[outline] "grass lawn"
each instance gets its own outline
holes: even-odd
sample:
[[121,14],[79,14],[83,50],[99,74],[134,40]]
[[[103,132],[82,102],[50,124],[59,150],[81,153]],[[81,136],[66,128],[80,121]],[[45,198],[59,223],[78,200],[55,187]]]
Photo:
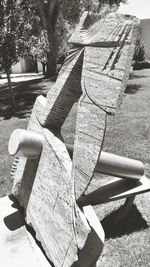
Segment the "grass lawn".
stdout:
[[[149,117],[150,111],[150,70],[143,70],[139,71],[135,71],[131,74],[129,82],[124,96],[123,103],[119,112],[115,117],[108,117],[107,128],[103,150],[132,158],[138,159],[144,162],[147,176],[150,178],[150,121]],[[106,240],[104,249],[97,265],[99,267],[125,267],[150,266],[150,215],[149,211],[150,201],[150,192],[136,197],[134,204],[130,212],[124,221],[120,224],[113,224],[116,213],[124,201],[118,201],[96,206],[95,209],[104,228],[106,235]],[[26,128],[28,121],[31,109],[37,95],[41,94],[45,95],[46,91],[54,84],[49,80],[35,80],[31,82],[23,82],[14,84],[14,88],[17,105],[16,113],[12,114],[8,112],[9,107],[7,86],[0,86],[0,101],[1,105],[0,112],[0,125],[2,130],[0,132],[0,158],[1,162],[0,171],[1,196],[10,193],[12,184],[12,179],[9,174],[12,160],[7,151],[7,147],[9,136],[13,129],[18,128]],[[74,105],[63,127],[62,132],[66,142],[73,142],[75,125],[76,105]],[[103,184],[111,178],[103,176],[95,175],[94,182]]]

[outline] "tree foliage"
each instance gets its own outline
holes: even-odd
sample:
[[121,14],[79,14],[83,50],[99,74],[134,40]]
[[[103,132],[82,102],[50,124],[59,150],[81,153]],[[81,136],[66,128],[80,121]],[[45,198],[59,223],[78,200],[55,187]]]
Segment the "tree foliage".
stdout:
[[135,52],[133,58],[134,61],[137,62],[145,61],[145,51],[143,41],[142,39],[138,39],[136,42]]
[[141,36],[142,35],[140,35],[136,43],[135,52],[133,58],[133,63],[132,65],[134,70],[136,70],[150,68],[150,62],[148,58],[146,56],[144,44],[143,40]]
[[19,5],[18,1],[14,0],[0,0],[0,11],[1,9],[0,16],[0,64],[2,69],[4,69],[7,75],[9,87],[10,88],[11,102],[12,108],[14,108],[15,104],[13,92],[10,78],[11,68],[12,64],[16,63],[18,59],[17,50],[16,43],[17,45],[17,37],[19,22],[20,21],[19,14]]
[[12,64],[17,62],[17,57],[16,42],[16,38],[19,22],[18,23],[19,18],[18,7],[18,3],[14,0],[1,0],[0,3],[1,12],[0,13],[0,59],[0,63],[5,71],[7,72],[11,68]]
[[47,62],[47,54],[49,51],[49,44],[48,40],[47,31],[43,30],[42,30],[40,34],[40,37],[39,35],[37,39],[35,36],[32,36],[30,40],[32,46],[31,47],[30,52],[32,56],[35,61],[38,61],[44,64],[48,63]]
[[2,69],[6,72],[8,80],[9,88],[10,88],[11,100],[12,107],[14,108],[15,104],[13,92],[11,82],[10,76],[11,70],[12,65],[16,63],[22,57],[27,56],[29,59],[45,61],[46,57],[46,50],[49,52],[46,38],[46,34],[43,30],[42,32],[41,21],[38,13],[38,9],[32,7],[29,0],[0,0],[0,61],[0,65]]

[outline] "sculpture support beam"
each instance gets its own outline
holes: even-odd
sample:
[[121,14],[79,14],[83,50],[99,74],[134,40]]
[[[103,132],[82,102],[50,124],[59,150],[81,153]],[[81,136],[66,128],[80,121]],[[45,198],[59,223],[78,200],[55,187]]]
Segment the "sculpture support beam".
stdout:
[[[97,166],[96,164],[95,172],[127,179],[132,180],[139,180],[144,174],[144,166],[142,162],[138,160],[131,159],[102,151],[98,159]],[[10,155],[21,155],[29,159],[31,159],[38,158],[42,152],[44,139],[42,135],[32,131],[20,129],[15,129],[10,137],[8,149]],[[73,152],[73,145],[66,144],[66,146],[70,154],[71,156]]]
[[[141,179],[144,174],[144,165],[141,161],[121,156],[106,152],[102,151],[98,159],[98,161],[95,170],[96,173],[99,173],[113,176],[127,179],[132,180],[137,180]],[[67,149],[71,157],[72,157],[73,151],[73,145],[71,144],[66,144]]]

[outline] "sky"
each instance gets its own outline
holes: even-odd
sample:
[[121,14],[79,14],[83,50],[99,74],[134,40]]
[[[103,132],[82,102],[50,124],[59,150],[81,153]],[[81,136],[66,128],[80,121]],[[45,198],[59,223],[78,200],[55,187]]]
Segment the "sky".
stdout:
[[128,0],[128,4],[120,4],[120,7],[118,11],[120,13],[122,13],[134,15],[140,19],[143,19],[150,18],[150,0]]

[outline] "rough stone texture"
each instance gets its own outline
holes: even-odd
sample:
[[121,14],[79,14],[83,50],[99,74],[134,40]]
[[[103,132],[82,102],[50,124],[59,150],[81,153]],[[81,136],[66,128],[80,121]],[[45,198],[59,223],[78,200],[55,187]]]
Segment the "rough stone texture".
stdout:
[[[82,95],[79,102],[77,113],[76,133],[75,138],[73,158],[73,165],[72,176],[75,181],[75,191],[77,199],[83,195],[87,189],[92,179],[100,152],[102,147],[106,124],[106,114],[115,114],[121,103],[124,90],[126,86],[132,59],[135,39],[133,41],[132,35],[134,34],[133,17],[129,19],[117,15],[112,14],[101,20],[97,20],[93,24],[93,20],[91,18],[91,26],[88,25],[88,30],[86,24],[89,19],[89,14],[85,19],[80,31],[75,31],[75,38],[79,37],[80,43],[86,45],[88,40],[89,46],[85,47],[84,53],[81,84],[82,86]],[[118,20],[121,21],[122,30],[118,30]],[[74,34],[69,42],[73,42]],[[93,43],[96,47],[91,46]]]
[[[26,212],[27,215],[26,220],[36,231],[36,236],[41,242],[47,255],[55,266],[70,266],[77,258],[77,248],[79,247],[76,238],[76,221],[75,210],[74,187],[74,182],[71,178],[71,173],[72,163],[67,151],[65,145],[48,130],[43,130],[45,139],[43,150],[40,158],[36,176],[32,189],[32,192],[30,196]],[[83,247],[90,229],[85,227],[82,221],[78,218],[80,222],[80,227],[78,235],[80,236],[80,231],[84,232],[84,237],[82,236],[82,242],[80,249]]]
[[[111,56],[110,49],[103,48],[99,48],[87,47],[86,49],[85,47],[84,61],[82,75],[82,90],[86,93],[86,97],[85,101],[88,102],[92,102],[94,106],[95,105],[107,112],[110,113],[115,113],[115,111],[117,104],[118,97],[121,89],[122,84],[122,80],[116,79],[114,74],[114,77],[109,76],[109,72],[105,74],[105,70],[107,66],[107,65],[111,59]],[[94,59],[92,55],[95,51],[95,49],[97,50],[96,56]],[[107,60],[103,63],[103,58]]]
[[[49,259],[57,266],[71,266],[72,262],[77,261],[77,251],[83,248],[87,240],[89,241],[90,237],[87,239],[88,235],[91,231],[91,228],[87,222],[85,217],[75,203],[74,190],[74,181],[71,177],[71,173],[72,163],[68,153],[64,144],[46,129],[43,133],[43,128],[39,123],[35,115],[38,115],[42,107],[44,99],[43,100],[40,96],[35,103],[36,109],[34,108],[29,122],[28,129],[40,133],[46,137],[42,154],[40,158],[35,160],[27,159],[20,157],[14,172],[14,179],[13,193],[25,210],[27,223],[31,225],[36,232],[36,237],[41,243]],[[100,239],[95,233],[95,240]],[[89,245],[85,247],[88,249]]]
[[81,88],[81,73],[83,61],[83,53],[84,49],[82,48],[78,48],[74,53],[73,51],[66,60],[61,70],[58,78],[55,84],[49,92],[48,92],[47,96],[47,100],[44,117],[39,114],[38,113],[38,118],[40,122],[43,126],[48,128],[55,133],[61,130],[61,126],[62,126],[68,114],[71,109],[73,104],[77,101],[82,93]]
[[105,112],[91,102],[92,103],[86,103],[84,97],[80,100],[77,112],[76,131],[75,139],[74,143],[73,164],[72,175],[72,179],[75,180],[75,186],[76,200],[84,193],[88,186],[93,176],[96,165],[98,160],[102,145],[103,141],[106,124],[105,123],[106,116]]
[[[17,198],[21,206],[25,208],[26,211],[26,209],[31,192],[38,166],[39,162],[39,159],[33,160],[22,157],[19,157],[17,161],[17,165],[15,162],[14,167],[13,175],[14,181],[14,182],[12,191],[13,195]],[[44,100],[38,97],[35,104],[36,108],[38,105],[38,109],[33,109],[29,122],[27,129],[32,131],[35,132],[42,133],[42,128],[35,114],[37,114],[43,110],[43,104],[41,100]]]
[[[20,158],[18,165],[14,173],[15,181],[13,189],[14,194],[25,209],[27,221],[36,230],[36,234],[50,259],[56,267],[69,267],[75,262],[76,266],[80,266],[80,260],[85,257],[84,248],[88,255],[89,241],[93,232],[93,222],[90,228],[85,216],[76,205],[76,200],[84,195],[93,177],[95,169],[102,147],[105,131],[107,114],[114,114],[121,102],[123,93],[128,78],[136,35],[137,30],[134,26],[137,22],[136,18],[115,14],[111,14],[106,16],[100,15],[92,15],[85,12],[75,32],[70,39],[73,46],[69,54],[54,86],[48,93],[46,98],[38,97],[33,109],[29,124],[28,129],[41,133],[45,138],[43,150],[39,159],[34,161]],[[71,162],[69,155],[64,144],[58,139],[61,139],[61,128],[72,106],[79,99],[73,157],[73,162]],[[103,244],[103,237],[97,232],[96,237],[99,237],[95,244]],[[76,262],[78,248],[82,250],[79,254],[79,262]],[[91,262],[87,261],[85,267],[91,267]],[[97,260],[97,254],[94,259]]]
[[41,243],[48,257],[55,266],[71,266],[77,259],[78,248],[81,249],[85,246],[86,240],[91,229],[87,222],[85,217],[76,205],[74,194],[74,182],[71,178],[72,163],[68,153],[64,144],[48,130],[42,128],[35,119],[32,113],[32,122],[29,123],[30,127],[32,123],[38,127],[38,132],[41,132],[45,138],[43,150],[39,159],[35,160],[20,158],[15,175],[15,180],[13,192],[15,196],[19,201],[21,205],[25,208],[26,220],[29,225],[31,225],[36,232],[36,237]]
[[131,16],[127,16],[119,14],[111,13],[105,16],[100,15],[87,12],[85,12],[82,17],[76,29],[72,35],[69,40],[70,43],[78,45],[98,46],[100,47],[117,46],[123,43],[126,36],[134,23],[135,17]]

